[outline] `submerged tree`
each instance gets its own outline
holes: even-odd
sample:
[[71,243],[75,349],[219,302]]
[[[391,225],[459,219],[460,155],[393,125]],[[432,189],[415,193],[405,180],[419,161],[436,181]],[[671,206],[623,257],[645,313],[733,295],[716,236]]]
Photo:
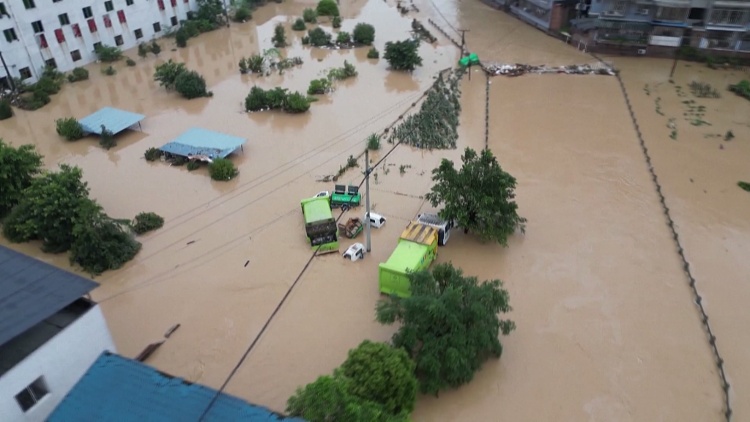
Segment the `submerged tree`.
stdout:
[[383,56],[388,62],[393,70],[403,70],[412,71],[418,66],[422,66],[422,58],[418,55],[419,40],[408,40],[393,42],[387,42],[385,46],[385,52]]
[[524,232],[526,220],[517,214],[518,206],[514,200],[515,196],[516,179],[501,168],[491,151],[485,149],[479,154],[467,147],[462,157],[463,164],[460,170],[456,170],[452,161],[443,159],[439,167],[432,171],[435,184],[425,198],[434,206],[443,205],[440,216],[446,219],[454,220],[467,232],[471,231],[477,233],[483,240],[493,240],[505,246],[507,245],[507,238],[518,229]]
[[17,148],[7,144],[0,138],[0,218],[2,218],[10,212],[12,208],[18,204],[23,197],[23,191],[30,186],[35,176],[40,173],[42,164],[42,157],[35,149],[34,145],[23,145]]

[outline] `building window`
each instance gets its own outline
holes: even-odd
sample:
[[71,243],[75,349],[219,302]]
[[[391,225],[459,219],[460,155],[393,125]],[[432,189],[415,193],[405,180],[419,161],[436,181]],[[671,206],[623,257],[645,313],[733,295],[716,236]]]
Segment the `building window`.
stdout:
[[93,16],[92,9],[91,7],[84,7],[86,8],[82,8],[82,11],[85,19],[91,18]]
[[47,67],[57,69],[57,65],[56,62],[54,58],[51,58],[45,61],[46,68]]
[[[48,394],[48,390],[43,377],[39,377],[32,383],[14,397],[21,408],[25,412],[35,406],[42,398]],[[31,75],[28,67],[21,70],[22,78],[25,79],[32,76]],[[28,71],[28,76],[24,76],[24,70]]]
[[8,12],[7,11],[6,7],[4,3],[0,2],[0,17],[2,17],[4,15],[9,16]]
[[38,21],[32,22],[32,27],[34,31],[35,34],[44,32],[44,28],[42,23],[39,19]]
[[113,10],[114,10],[113,3],[111,0],[104,2],[105,8],[106,11],[109,12]]
[[657,7],[656,18],[657,20],[676,21],[684,21],[688,13],[689,8],[679,8],[661,7]]
[[79,24],[73,24],[72,27],[73,33],[75,37],[80,38],[82,37],[82,33]]
[[32,75],[29,67],[25,67],[25,68],[20,69],[19,73],[22,80],[24,80],[32,77]]
[[111,20],[108,15],[104,15],[103,17],[104,25],[106,28],[111,28],[112,26],[112,24]]
[[118,19],[120,23],[126,23],[126,16],[124,12],[124,10],[118,10],[117,13]]
[[123,38],[122,35],[117,35],[119,36],[115,36],[115,42],[116,46],[120,46],[124,44]]
[[134,32],[136,40],[137,39],[139,39],[143,37],[143,34],[141,29],[136,29]]
[[171,3],[172,7],[176,7],[177,5],[177,0],[171,0]]
[[102,43],[101,42],[97,42],[93,44],[93,50],[95,53],[102,47]]
[[157,22],[153,24],[153,28],[155,33],[157,33],[161,31],[161,26],[159,22]]
[[715,9],[714,9],[711,13],[709,21],[710,24],[739,25],[743,24],[743,10]]
[[129,6],[133,5],[134,1],[135,0],[126,0],[126,5]]
[[619,0],[614,2],[614,5],[612,11],[616,13],[617,14],[623,15],[627,6],[627,2],[625,1]]
[[60,25],[66,25],[70,24],[70,22],[67,13],[63,13],[63,14],[58,15],[58,20],[59,18]]
[[24,7],[27,9],[32,9],[36,7],[34,1],[35,0],[23,0]]
[[10,28],[3,31],[5,37],[8,42],[12,42],[18,40],[17,36],[14,29]]
[[164,1],[162,0],[157,0],[159,10],[165,10]]
[[80,50],[74,50],[70,52],[71,58],[74,62],[81,60],[81,55]]
[[53,0],[53,3],[59,2],[63,0]]
[[54,30],[55,35],[58,42],[59,43],[64,43],[65,41],[65,37],[62,28],[59,28]]
[[90,19],[88,19],[87,22],[89,29],[92,34],[97,32],[97,27],[94,19],[92,18]]
[[172,26],[176,26],[178,24],[178,20],[176,16],[172,16],[174,17],[171,17],[170,21]]

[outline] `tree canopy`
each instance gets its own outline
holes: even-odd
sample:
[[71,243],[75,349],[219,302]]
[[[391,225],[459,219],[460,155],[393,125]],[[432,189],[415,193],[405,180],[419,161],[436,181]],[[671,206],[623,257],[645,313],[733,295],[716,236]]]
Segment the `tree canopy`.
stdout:
[[452,219],[467,232],[475,232],[484,240],[494,240],[505,246],[508,238],[516,229],[525,230],[526,219],[519,216],[517,212],[518,207],[514,200],[515,196],[516,179],[501,168],[491,151],[485,149],[479,154],[467,147],[462,157],[463,164],[460,170],[456,170],[452,161],[443,159],[439,167],[433,170],[432,179],[435,183],[426,198],[433,206],[444,205],[439,215],[446,219]]
[[352,33],[353,42],[369,45],[373,43],[375,36],[375,28],[371,24],[363,23],[356,24]]
[[393,70],[403,70],[412,71],[418,66],[422,66],[422,59],[418,53],[419,41],[414,39],[394,42],[387,42],[385,45],[385,52],[383,56],[386,59]]
[[41,170],[42,162],[42,156],[37,153],[33,145],[23,145],[17,148],[7,144],[0,138],[0,218],[4,217],[10,212],[12,208],[18,204],[22,197],[22,192],[31,185],[34,176],[38,174]]
[[400,327],[392,339],[394,346],[404,349],[416,362],[416,374],[422,392],[435,394],[447,387],[457,387],[470,381],[486,359],[492,356],[500,358],[502,351],[499,334],[508,335],[515,327],[515,323],[509,320],[500,320],[498,314],[511,311],[508,292],[503,288],[500,279],[479,283],[476,277],[468,277],[449,263],[436,265],[431,272],[423,271],[410,274],[412,296],[405,298],[394,297],[377,304],[377,320],[384,324],[400,323]]
[[316,12],[317,16],[329,16],[334,17],[339,16],[339,10],[336,1],[332,0],[320,0],[316,8]]

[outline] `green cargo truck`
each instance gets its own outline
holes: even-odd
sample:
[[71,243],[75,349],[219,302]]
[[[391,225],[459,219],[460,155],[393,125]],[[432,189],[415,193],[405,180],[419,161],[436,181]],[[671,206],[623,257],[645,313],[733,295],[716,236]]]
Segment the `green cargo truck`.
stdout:
[[315,197],[302,200],[301,205],[305,223],[305,229],[308,240],[313,249],[318,249],[318,254],[334,252],[338,252],[339,248],[338,235],[338,228],[331,209],[329,197]]
[[381,293],[403,297],[407,297],[411,294],[408,274],[428,268],[437,256],[438,234],[435,228],[422,224],[410,222],[402,234],[394,251],[386,262],[379,265],[379,288]]

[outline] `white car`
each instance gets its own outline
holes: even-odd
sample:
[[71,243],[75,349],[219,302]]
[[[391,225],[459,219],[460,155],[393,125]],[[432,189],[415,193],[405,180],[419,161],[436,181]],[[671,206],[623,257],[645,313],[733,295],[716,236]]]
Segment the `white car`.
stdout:
[[363,258],[365,253],[365,246],[361,243],[354,243],[343,253],[343,257],[351,260],[352,261],[356,261]]
[[[377,228],[381,228],[386,222],[386,218],[381,215],[374,213],[370,212],[372,213],[369,213],[369,218],[371,227]],[[368,213],[365,213],[364,217],[366,222],[368,217]]]
[[330,196],[330,192],[326,190],[327,191],[321,191],[314,196],[315,198],[322,197],[326,197]]

